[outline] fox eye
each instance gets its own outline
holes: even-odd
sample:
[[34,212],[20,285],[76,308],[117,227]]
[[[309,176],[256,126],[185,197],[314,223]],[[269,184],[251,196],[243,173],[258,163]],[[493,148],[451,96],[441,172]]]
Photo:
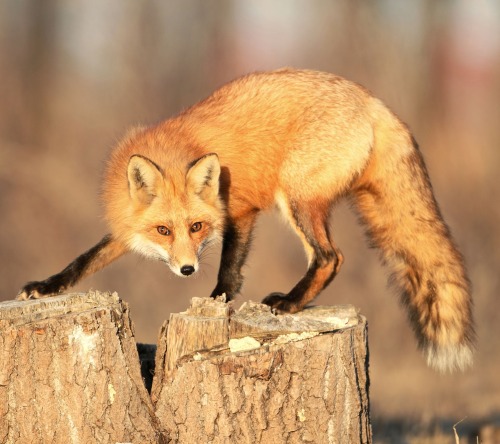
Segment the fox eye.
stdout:
[[164,236],[166,236],[170,235],[171,232],[170,231],[166,226],[158,226],[157,229],[158,233]]
[[190,231],[194,233],[200,231],[202,227],[202,223],[200,222],[195,222],[191,227]]

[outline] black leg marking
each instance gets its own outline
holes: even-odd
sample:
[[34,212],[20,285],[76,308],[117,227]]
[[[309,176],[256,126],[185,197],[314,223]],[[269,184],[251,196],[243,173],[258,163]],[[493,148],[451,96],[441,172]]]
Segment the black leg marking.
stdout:
[[255,212],[236,222],[228,221],[224,234],[222,252],[217,284],[210,297],[215,297],[225,293],[228,301],[234,298],[239,292],[243,283],[243,277],[241,270],[247,258],[250,249],[251,241],[251,236],[256,216]]
[[328,219],[329,209],[327,205],[322,210],[316,206],[310,208],[306,206],[300,207],[291,204],[290,208],[295,228],[303,242],[304,246],[308,251],[312,251],[309,268],[304,276],[288,294],[278,293],[273,293],[266,297],[262,302],[281,312],[296,312],[301,310],[306,304],[314,299],[333,279],[339,270],[343,260],[341,252],[336,248],[330,238],[328,231]]
[[60,293],[61,292],[77,283],[83,276],[102,250],[108,246],[112,240],[111,235],[106,235],[100,242],[86,252],[79,256],[64,269],[60,272],[42,281],[36,281],[28,282],[21,290],[18,295],[18,299],[25,299],[36,298]]

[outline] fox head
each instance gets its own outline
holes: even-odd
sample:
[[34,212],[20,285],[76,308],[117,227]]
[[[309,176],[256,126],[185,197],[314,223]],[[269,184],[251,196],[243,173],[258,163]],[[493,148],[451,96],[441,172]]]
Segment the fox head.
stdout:
[[127,169],[129,200],[128,232],[125,238],[130,249],[150,258],[164,261],[177,276],[188,276],[197,271],[199,267],[200,254],[210,243],[221,238],[225,217],[223,204],[219,196],[219,186],[220,166],[217,154],[210,153],[188,164],[185,169],[179,168],[165,171],[149,158],[137,154],[130,157]]

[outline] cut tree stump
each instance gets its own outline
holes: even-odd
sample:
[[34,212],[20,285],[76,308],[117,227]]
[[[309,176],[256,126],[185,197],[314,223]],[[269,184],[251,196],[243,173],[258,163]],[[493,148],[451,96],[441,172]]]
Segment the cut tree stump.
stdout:
[[366,321],[352,306],[330,307],[312,307],[293,315],[274,316],[269,307],[260,304],[246,303],[234,314],[225,302],[194,298],[191,308],[185,312],[171,315],[169,324],[164,325],[160,336],[156,359],[156,372],[152,390],[152,397],[163,434],[175,443],[367,443],[371,442],[371,429],[369,419],[367,341]]
[[[158,346],[136,344],[127,306],[115,294],[90,292],[86,294],[73,294],[37,300],[0,303],[0,443],[7,443],[215,443],[371,443],[371,429],[369,420],[367,334],[366,320],[351,306],[312,307],[293,315],[274,315],[267,306],[246,302],[238,312],[222,299],[193,298],[190,308],[185,312],[173,314],[161,329]],[[151,395],[145,390],[152,385]],[[142,357],[139,364],[138,348]]]
[[89,292],[22,302],[16,301],[0,303],[0,442],[12,444],[29,443],[114,443],[118,442],[151,443],[161,442],[152,404],[141,377],[138,355],[127,306],[121,302],[116,294]]

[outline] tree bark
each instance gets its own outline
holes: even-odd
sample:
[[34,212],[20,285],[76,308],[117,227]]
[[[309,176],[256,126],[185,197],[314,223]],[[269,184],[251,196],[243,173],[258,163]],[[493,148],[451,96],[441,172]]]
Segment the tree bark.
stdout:
[[136,345],[127,306],[119,300],[116,294],[90,292],[23,302],[15,301],[0,304],[0,443],[114,443],[119,442],[150,443],[161,442],[152,404],[141,377]]
[[[192,306],[187,312],[171,315],[170,324],[163,327],[156,359],[156,373],[152,391],[152,397],[162,431],[172,442],[229,443],[371,443],[371,429],[369,419],[367,341],[366,320],[351,307],[313,307],[293,315],[275,316],[266,305],[248,303],[234,314],[219,302],[195,299]],[[191,344],[185,340],[188,333],[196,340]],[[212,343],[199,339],[205,335],[212,339]],[[224,332],[226,318],[230,328]]]
[[[369,417],[367,340],[366,321],[352,306],[312,307],[293,315],[275,315],[263,304],[246,303],[238,312],[222,299],[194,298],[191,307],[185,312],[175,314],[162,326],[153,369],[154,346],[135,343],[127,306],[115,294],[92,292],[29,301],[0,303],[0,443],[7,443],[225,443],[371,443],[371,431]],[[145,388],[152,385],[151,396]]]

